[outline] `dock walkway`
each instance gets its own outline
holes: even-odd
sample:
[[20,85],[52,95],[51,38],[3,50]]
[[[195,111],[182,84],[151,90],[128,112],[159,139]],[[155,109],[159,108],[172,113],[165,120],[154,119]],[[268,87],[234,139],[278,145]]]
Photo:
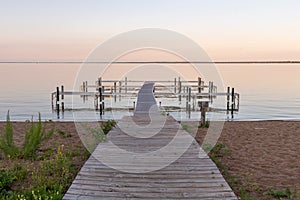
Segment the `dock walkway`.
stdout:
[[119,121],[117,127],[110,131],[108,135],[109,142],[103,142],[99,144],[91,156],[82,168],[73,182],[63,199],[109,199],[113,200],[126,199],[237,199],[237,198],[225,180],[216,166],[198,144],[193,137],[189,135],[173,117],[161,115],[153,94],[154,83],[146,82],[139,92],[134,116],[130,117],[125,117]]

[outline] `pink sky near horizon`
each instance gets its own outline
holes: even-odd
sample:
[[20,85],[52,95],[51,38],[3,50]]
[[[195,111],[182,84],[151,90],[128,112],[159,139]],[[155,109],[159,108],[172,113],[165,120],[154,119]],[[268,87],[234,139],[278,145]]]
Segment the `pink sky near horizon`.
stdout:
[[300,11],[300,2],[296,0],[290,0],[282,1],[278,0],[266,1],[256,0],[248,1],[230,0],[226,1],[210,0],[188,0],[184,1],[178,0],[151,1],[143,0],[110,0],[86,1],[54,0],[50,2],[42,2],[31,0],[26,1],[4,0],[1,4],[0,12],[2,16],[0,20],[1,27],[0,40],[0,61],[52,60],[71,60],[80,61],[85,59],[93,49],[102,42],[120,33],[140,28],[150,27],[167,29],[175,31],[187,36],[200,45],[214,61],[257,60],[300,60]]

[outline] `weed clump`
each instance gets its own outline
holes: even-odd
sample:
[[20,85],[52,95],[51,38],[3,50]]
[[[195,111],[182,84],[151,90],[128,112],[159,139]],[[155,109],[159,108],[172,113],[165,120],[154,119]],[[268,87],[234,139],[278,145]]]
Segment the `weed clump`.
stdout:
[[54,131],[54,127],[48,132],[46,132],[46,123],[43,127],[40,113],[39,114],[38,122],[34,123],[32,119],[30,129],[26,131],[25,135],[25,139],[22,146],[20,147],[16,146],[14,142],[13,136],[14,134],[11,122],[10,123],[9,111],[7,114],[6,121],[6,125],[5,129],[4,134],[1,135],[0,140],[0,151],[2,151],[6,157],[11,158],[35,158],[37,150],[38,150],[42,141],[46,141],[47,140],[53,135]]

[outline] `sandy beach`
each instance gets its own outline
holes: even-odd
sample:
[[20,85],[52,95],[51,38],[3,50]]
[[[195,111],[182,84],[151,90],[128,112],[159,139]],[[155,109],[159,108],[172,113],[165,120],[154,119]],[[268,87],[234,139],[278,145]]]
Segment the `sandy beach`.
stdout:
[[[224,156],[221,160],[228,168],[229,173],[233,175],[239,184],[248,184],[253,191],[251,193],[255,199],[269,199],[262,194],[269,189],[284,190],[288,188],[299,192],[300,188],[300,142],[299,138],[300,134],[300,121],[264,121],[252,122],[248,122],[226,122],[220,138],[218,142],[225,144],[230,151],[230,155]],[[197,139],[201,144],[203,137],[206,133],[206,129],[199,129]]]
[[[230,150],[230,155],[226,155],[220,159],[228,168],[228,172],[234,176],[237,183],[244,186],[248,185],[252,189],[251,194],[254,199],[273,199],[263,194],[269,189],[284,190],[288,188],[294,191],[300,191],[300,142],[299,138],[300,132],[300,121],[260,121],[258,122],[225,122],[224,128],[221,136],[218,142],[225,144],[226,148]],[[48,142],[60,145],[64,145],[66,149],[78,148],[85,150],[77,134],[75,126],[73,122],[55,122],[56,135],[60,131],[73,136],[71,137],[54,137]],[[23,122],[12,122],[15,134],[14,139],[18,145],[24,138],[24,132],[30,124]],[[206,133],[207,129],[199,129],[196,139],[201,143],[203,138]],[[0,122],[0,129],[3,130],[5,126],[5,122]],[[78,160],[77,167],[79,167],[83,164],[84,160]],[[47,144],[41,147],[41,151],[47,149]],[[1,167],[5,167],[7,163],[1,162]],[[239,193],[238,189],[235,189],[237,193]]]

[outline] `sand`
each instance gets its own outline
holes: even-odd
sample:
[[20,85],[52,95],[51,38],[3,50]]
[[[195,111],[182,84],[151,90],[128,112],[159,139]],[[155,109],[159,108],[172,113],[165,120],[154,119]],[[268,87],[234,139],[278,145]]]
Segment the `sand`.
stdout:
[[[231,152],[231,154],[223,158],[222,162],[228,166],[228,171],[238,179],[239,183],[246,184],[250,183],[252,188],[258,190],[253,194],[256,199],[267,199],[262,195],[266,190],[271,189],[283,190],[287,188],[300,191],[300,121],[260,121],[258,122],[226,122],[220,138],[218,142],[224,143]],[[206,133],[206,129],[198,130],[197,140],[201,142]]]
[[[221,161],[228,166],[228,171],[236,178],[239,183],[244,184],[249,183],[259,189],[253,194],[256,199],[267,199],[262,193],[271,188],[280,190],[288,188],[295,190],[300,190],[300,121],[260,121],[258,122],[226,122],[220,138],[219,142],[224,143],[231,152],[231,154],[223,157]],[[70,147],[75,146],[83,148],[79,137],[78,137],[74,123],[70,122],[55,122],[56,130],[61,130],[72,135],[72,137],[57,137],[50,141],[59,144],[69,145]],[[24,137],[24,132],[30,124],[22,122],[13,122],[16,143],[20,144]],[[201,142],[208,129],[199,129],[196,139]],[[5,126],[5,122],[0,122],[0,130],[2,131]],[[84,163],[78,163],[79,167]],[[41,148],[48,148],[46,145]],[[55,132],[57,136],[58,131]]]

